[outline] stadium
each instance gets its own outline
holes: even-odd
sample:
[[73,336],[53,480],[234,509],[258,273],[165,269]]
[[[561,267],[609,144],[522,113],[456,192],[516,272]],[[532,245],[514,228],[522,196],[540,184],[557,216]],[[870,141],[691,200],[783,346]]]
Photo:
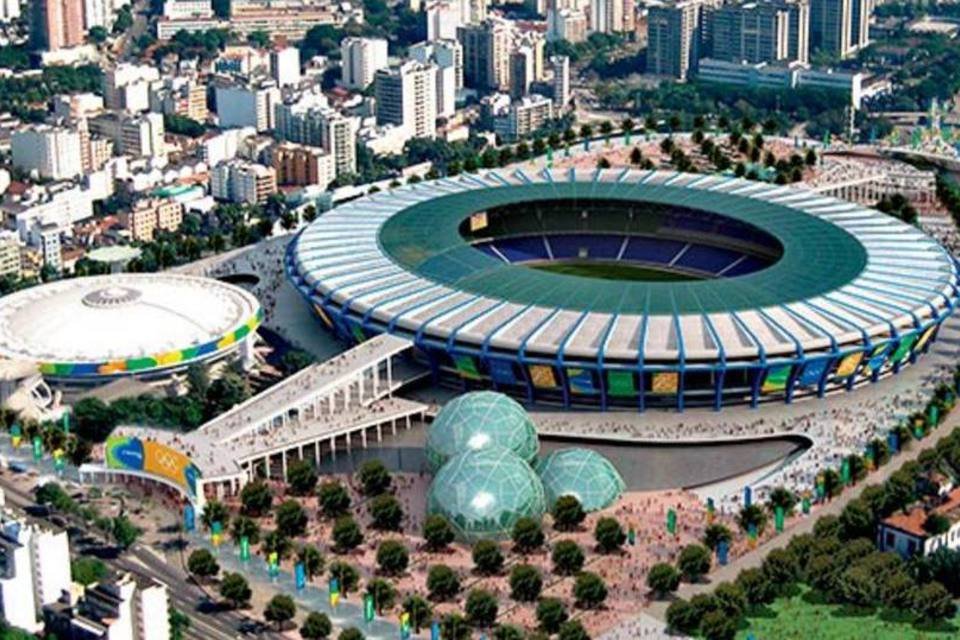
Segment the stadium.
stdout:
[[958,265],[938,243],[917,229],[871,208],[802,190],[723,176],[623,169],[555,172],[548,170],[461,176],[413,185],[357,199],[321,216],[291,243],[286,256],[287,273],[327,328],[345,341],[358,342],[384,332],[411,340],[415,359],[429,366],[437,382],[465,389],[494,388],[527,402],[597,409],[708,406],[783,401],[852,389],[900,371],[924,355],[957,302]]
[[0,356],[36,365],[46,381],[65,386],[97,385],[126,375],[146,379],[161,378],[197,362],[210,363],[239,353],[243,357],[252,357],[250,341],[262,320],[262,309],[255,297],[241,288],[206,278],[167,274],[120,274],[107,276],[67,279],[23,290],[0,299]]

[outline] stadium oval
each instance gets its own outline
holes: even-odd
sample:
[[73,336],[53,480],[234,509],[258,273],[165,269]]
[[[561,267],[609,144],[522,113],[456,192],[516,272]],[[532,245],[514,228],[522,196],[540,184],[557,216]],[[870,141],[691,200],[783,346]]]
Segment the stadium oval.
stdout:
[[349,342],[385,332],[411,339],[417,359],[429,365],[438,380],[472,388],[495,388],[527,401],[593,408],[714,406],[782,400],[852,388],[897,372],[926,353],[958,299],[958,265],[938,243],[920,231],[876,210],[808,191],[723,176],[623,169],[555,172],[547,169],[535,174],[526,172],[473,174],[412,185],[355,200],[321,216],[289,245],[287,273],[327,328]]

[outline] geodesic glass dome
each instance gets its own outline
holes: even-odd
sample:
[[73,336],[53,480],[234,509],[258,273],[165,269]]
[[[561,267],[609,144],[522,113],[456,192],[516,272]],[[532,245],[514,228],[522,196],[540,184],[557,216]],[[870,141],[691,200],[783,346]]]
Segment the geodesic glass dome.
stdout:
[[528,415],[521,405],[504,394],[490,391],[469,392],[451,401],[442,408],[427,433],[426,455],[432,471],[436,471],[449,459],[468,450],[479,450],[494,444],[509,450],[527,462],[532,462],[539,448],[536,430]]
[[607,458],[593,450],[582,448],[570,448],[553,452],[537,463],[536,468],[543,484],[547,502],[547,508],[551,510],[559,496],[570,495],[576,497],[587,512],[600,510],[614,503],[625,490],[625,484],[619,472]]
[[430,487],[427,504],[428,513],[442,515],[450,522],[460,539],[470,542],[485,538],[503,538],[509,535],[515,522],[523,516],[539,519],[543,516],[546,506],[542,484],[530,465],[508,450],[498,446],[490,446],[482,449],[465,452],[452,458],[436,474]]

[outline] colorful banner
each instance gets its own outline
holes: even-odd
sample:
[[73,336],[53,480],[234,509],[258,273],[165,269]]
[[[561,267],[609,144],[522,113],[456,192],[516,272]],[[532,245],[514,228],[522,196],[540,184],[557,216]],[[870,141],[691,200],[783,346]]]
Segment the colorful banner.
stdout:
[[328,585],[328,589],[330,605],[335,608],[338,604],[340,599],[340,593],[339,580],[335,577],[330,579]]
[[216,521],[211,524],[211,539],[212,543],[215,547],[219,545],[222,539],[223,527],[222,523],[220,521]]
[[467,355],[454,355],[453,358],[454,364],[458,372],[462,377],[472,379],[479,379],[481,376],[472,357]]
[[936,329],[936,325],[931,325],[924,331],[916,345],[915,350],[919,352],[924,349]]
[[480,212],[471,215],[469,219],[469,227],[471,232],[474,232],[485,229],[488,225],[488,218],[486,212]]
[[628,371],[619,371],[613,370],[607,372],[607,389],[608,395],[616,397],[633,397],[637,394],[633,373]]
[[364,608],[363,617],[366,622],[372,622],[375,616],[375,604],[374,599],[372,595],[368,593],[364,595],[364,602],[363,600]]
[[848,378],[856,373],[863,358],[863,352],[856,352],[846,355],[840,362],[835,373],[835,377],[841,379]]
[[781,365],[772,367],[768,369],[761,388],[763,393],[768,393],[782,391],[786,389],[792,369],[792,365]]
[[240,560],[245,562],[250,560],[251,555],[250,550],[250,544],[248,536],[242,536],[240,542]]
[[112,436],[107,439],[105,450],[105,458],[107,468],[140,471],[165,478],[184,489],[191,498],[196,498],[196,481],[200,476],[200,472],[187,456],[172,448],[154,441],[127,436]]
[[41,437],[39,435],[33,437],[32,446],[33,458],[37,461],[41,460],[43,456],[43,446]]
[[566,374],[570,389],[574,394],[593,394],[598,391],[594,383],[593,373],[590,369],[576,368],[566,368]]
[[271,551],[268,555],[267,562],[268,560],[268,571],[271,576],[276,576],[279,572],[279,554],[275,551]]
[[892,343],[888,341],[876,346],[871,353],[867,363],[867,367],[870,373],[879,371],[887,361],[890,348]]
[[316,314],[327,327],[328,329],[332,329],[334,325],[328,314],[324,310],[321,305],[315,304],[313,306]]
[[297,590],[303,590],[306,585],[306,578],[305,567],[302,562],[298,562],[295,566],[295,586]]
[[903,336],[890,358],[890,361],[894,364],[900,364],[910,356],[912,349],[918,338],[916,333]]
[[362,329],[363,328],[356,324],[351,324],[351,330],[356,341],[359,343],[366,341],[367,337]]
[[488,361],[491,379],[498,384],[502,384],[513,385],[518,383],[514,371],[513,366],[510,362],[505,360],[494,359]]
[[12,444],[14,448],[18,448],[22,440],[22,429],[20,425],[15,422],[11,427],[10,431],[11,435]]
[[807,361],[800,375],[797,380],[797,384],[804,387],[816,385],[820,382],[831,360],[830,358],[817,358]]
[[675,372],[662,372],[652,374],[652,385],[651,392],[655,394],[676,394],[679,388],[679,374]]
[[531,380],[534,386],[538,388],[555,388],[558,386],[556,376],[552,367],[545,365],[530,365],[528,368]]
[[673,509],[669,509],[667,513],[666,524],[667,531],[672,535],[676,534],[677,521],[677,517],[676,513]]

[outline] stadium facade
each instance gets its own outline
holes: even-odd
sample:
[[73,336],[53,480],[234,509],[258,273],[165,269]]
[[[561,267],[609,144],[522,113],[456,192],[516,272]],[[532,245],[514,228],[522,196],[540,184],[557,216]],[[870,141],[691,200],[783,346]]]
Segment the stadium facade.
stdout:
[[287,273],[327,328],[346,341],[358,342],[383,331],[412,340],[414,357],[430,366],[437,381],[466,388],[493,388],[532,402],[599,409],[704,406],[780,401],[850,389],[896,373],[923,357],[958,300],[958,265],[939,244],[919,230],[878,211],[804,190],[723,176],[621,169],[491,173],[421,183],[357,199],[321,216],[291,243],[286,256]]

